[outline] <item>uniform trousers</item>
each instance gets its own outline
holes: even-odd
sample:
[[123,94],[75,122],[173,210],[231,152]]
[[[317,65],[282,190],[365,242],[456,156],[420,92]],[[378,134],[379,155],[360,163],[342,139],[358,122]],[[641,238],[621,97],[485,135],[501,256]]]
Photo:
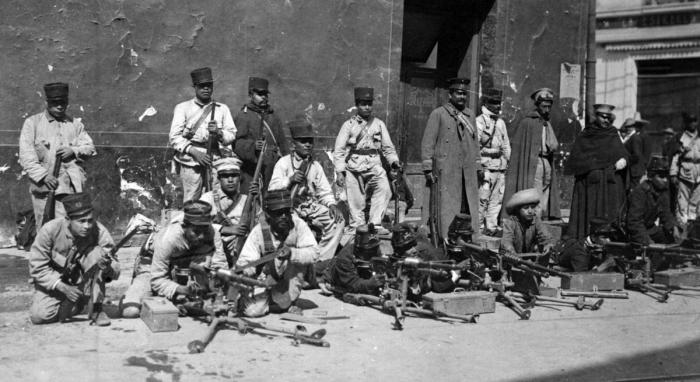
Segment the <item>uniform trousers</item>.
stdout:
[[500,212],[504,195],[505,183],[505,171],[496,171],[486,169],[484,172],[484,180],[479,189],[479,193],[480,203],[479,207],[480,221],[480,228],[490,230],[496,229],[498,225],[498,216]]
[[[376,166],[366,171],[358,172],[347,171],[346,182],[346,191],[350,216],[349,226],[353,231],[359,226],[368,223],[373,223],[376,227],[380,227],[385,212],[392,195],[390,186],[386,172],[383,168]],[[365,220],[365,212],[367,196],[371,194],[368,220]]]

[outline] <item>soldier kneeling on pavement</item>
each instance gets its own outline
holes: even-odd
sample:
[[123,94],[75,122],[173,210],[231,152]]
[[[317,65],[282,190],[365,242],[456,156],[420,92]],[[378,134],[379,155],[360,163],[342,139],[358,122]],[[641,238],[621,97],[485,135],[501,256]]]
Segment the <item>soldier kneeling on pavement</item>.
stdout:
[[[656,156],[651,159],[647,168],[647,179],[638,185],[632,190],[628,199],[626,227],[631,242],[647,245],[653,243],[669,244],[674,242],[674,230],[677,224],[670,208],[669,183],[669,166],[666,158]],[[658,219],[660,224],[655,224]]]
[[325,280],[330,283],[333,293],[340,297],[346,293],[354,293],[378,295],[379,291],[385,280],[380,276],[373,275],[370,265],[370,260],[381,255],[379,250],[380,242],[373,224],[361,225],[357,227],[355,235],[354,242],[347,244],[330,262],[324,276]]
[[516,192],[507,202],[505,206],[506,212],[510,215],[503,220],[504,229],[501,244],[501,249],[509,254],[533,253],[537,252],[546,254],[552,249],[555,243],[553,238],[543,222],[538,215],[538,209],[540,202],[541,195],[537,189],[533,188]]
[[[393,258],[397,260],[401,259],[414,258],[424,262],[437,261],[448,261],[447,256],[440,250],[432,245],[427,239],[418,237],[415,227],[406,222],[395,225],[392,229],[392,236],[391,243],[394,250],[394,254]],[[453,291],[455,287],[453,280],[453,275],[449,272],[441,272],[441,275],[419,274],[410,275],[410,297],[419,299],[421,295],[430,292],[444,293]],[[454,280],[458,279],[458,275],[454,275]]]
[[[295,304],[305,283],[316,284],[313,275],[313,264],[319,260],[319,248],[312,231],[302,219],[292,213],[290,193],[288,189],[269,191],[264,198],[263,208],[265,217],[255,226],[247,238],[235,267],[241,268],[246,276],[274,280],[274,286],[269,291],[256,287],[252,296],[242,294],[239,299],[239,312],[248,317],[256,317],[264,315],[269,312],[280,313],[287,311],[298,314],[300,310]],[[274,254],[274,258],[259,269],[257,267],[246,267],[247,264],[260,260],[263,256]]]
[[120,269],[116,256],[110,253],[115,245],[110,234],[104,226],[95,220],[91,201],[88,195],[83,193],[75,193],[62,198],[67,217],[56,218],[48,222],[41,227],[31,248],[29,261],[30,273],[35,290],[30,311],[30,319],[33,324],[41,324],[62,321],[82,312],[86,306],[92,306],[90,319],[99,326],[106,326],[110,324],[110,318],[100,309],[105,293],[105,283],[118,278]]
[[604,255],[604,244],[618,237],[618,231],[612,226],[608,220],[602,217],[592,218],[589,224],[589,230],[590,234],[583,239],[568,238],[562,239],[554,253],[559,253],[558,258],[554,261],[560,266],[578,272],[586,272],[599,265],[605,260]]
[[[165,297],[177,304],[200,295],[209,289],[209,281],[207,275],[197,272],[191,272],[189,266],[191,262],[214,268],[228,268],[220,234],[213,228],[211,214],[212,206],[204,201],[196,200],[186,201],[183,207],[184,214],[177,217],[164,229],[156,237],[153,247],[153,258],[150,270],[151,276],[150,286],[155,294]],[[136,305],[128,312],[123,312],[124,316],[136,317]]]

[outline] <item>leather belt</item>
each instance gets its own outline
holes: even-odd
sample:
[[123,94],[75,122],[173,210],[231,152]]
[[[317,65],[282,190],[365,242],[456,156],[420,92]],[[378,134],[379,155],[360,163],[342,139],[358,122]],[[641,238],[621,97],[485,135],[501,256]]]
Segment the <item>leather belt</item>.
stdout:
[[681,158],[681,162],[686,163],[690,163],[699,164],[700,162],[700,158],[694,159],[689,159]]
[[377,155],[379,154],[379,150],[377,149],[351,149],[350,151],[350,155],[354,155],[352,154],[359,155],[370,155],[374,154]]

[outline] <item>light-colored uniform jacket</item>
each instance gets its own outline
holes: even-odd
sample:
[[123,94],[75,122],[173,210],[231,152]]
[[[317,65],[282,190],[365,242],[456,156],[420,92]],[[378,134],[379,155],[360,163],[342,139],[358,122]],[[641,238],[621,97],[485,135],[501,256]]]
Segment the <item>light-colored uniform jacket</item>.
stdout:
[[680,152],[675,155],[672,160],[670,171],[670,176],[678,176],[679,179],[692,183],[700,183],[700,139],[698,136],[698,132],[692,133],[685,131],[680,138],[681,147]]
[[[380,153],[384,155],[389,164],[398,161],[398,157],[390,136],[384,122],[377,118],[372,117],[369,122],[356,115],[349,119],[342,125],[335,142],[335,146],[333,155],[336,172],[340,173],[346,170],[359,173],[369,171],[377,171],[382,168]],[[354,154],[349,151],[353,150],[376,150],[379,152],[373,154],[365,155]]]

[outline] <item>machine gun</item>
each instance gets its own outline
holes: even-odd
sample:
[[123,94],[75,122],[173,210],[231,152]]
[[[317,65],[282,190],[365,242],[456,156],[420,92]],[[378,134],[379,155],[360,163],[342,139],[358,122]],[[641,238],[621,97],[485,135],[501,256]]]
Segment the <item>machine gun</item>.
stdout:
[[466,252],[481,259],[483,262],[493,264],[505,272],[504,265],[509,265],[511,269],[515,268],[534,275],[546,278],[553,275],[563,278],[572,278],[571,274],[548,267],[529,260],[526,260],[516,255],[506,253],[505,251],[497,251],[470,243],[462,244]]
[[656,244],[644,245],[636,243],[608,242],[604,244],[604,251],[607,259],[597,269],[604,270],[611,264],[617,267],[619,271],[625,275],[625,288],[635,290],[648,295],[660,302],[666,302],[669,296],[669,292],[658,288],[652,285],[652,275],[654,270],[652,264],[651,253],[662,255],[667,246]]
[[[41,227],[47,222],[55,218],[55,195],[56,189],[51,189],[47,195],[46,202],[41,223]],[[54,165],[52,169],[52,174],[54,178],[58,178],[62,161],[60,154],[56,154],[55,159]]]

